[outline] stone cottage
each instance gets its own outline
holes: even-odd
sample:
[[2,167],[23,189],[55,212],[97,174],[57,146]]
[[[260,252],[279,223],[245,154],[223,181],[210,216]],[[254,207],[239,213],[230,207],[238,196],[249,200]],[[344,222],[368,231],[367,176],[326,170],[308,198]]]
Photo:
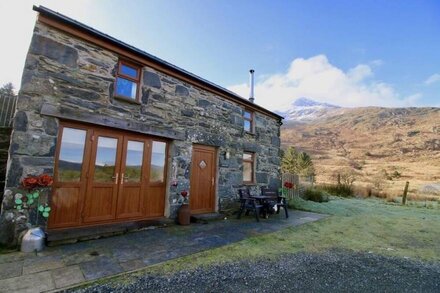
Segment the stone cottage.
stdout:
[[23,73],[11,139],[6,188],[13,191],[3,195],[1,225],[10,232],[3,231],[3,242],[14,241],[25,228],[29,215],[14,208],[14,193],[26,175],[53,174],[54,182],[47,200],[52,210],[45,226],[49,238],[57,239],[78,231],[91,234],[126,228],[130,225],[146,223],[151,220],[175,217],[179,204],[178,199],[182,190],[189,190],[191,210],[193,214],[220,212],[237,198],[237,188],[267,186],[280,187],[280,128],[282,117],[213,83],[74,20],[44,7],[33,7],[38,16]]

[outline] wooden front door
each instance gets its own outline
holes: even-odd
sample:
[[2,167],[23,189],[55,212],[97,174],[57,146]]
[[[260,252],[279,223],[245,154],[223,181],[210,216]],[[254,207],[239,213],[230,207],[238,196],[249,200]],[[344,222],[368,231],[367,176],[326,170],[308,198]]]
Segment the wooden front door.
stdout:
[[192,157],[190,187],[191,185],[190,194],[190,208],[192,214],[215,212],[215,204],[216,160],[217,158],[216,153],[216,149],[213,147],[198,145],[194,145]]
[[54,187],[51,202],[52,210],[49,220],[49,229],[72,227],[162,217],[164,212],[166,181],[166,161],[167,145],[166,141],[145,136],[101,127],[81,125],[72,123],[61,123],[55,166]]

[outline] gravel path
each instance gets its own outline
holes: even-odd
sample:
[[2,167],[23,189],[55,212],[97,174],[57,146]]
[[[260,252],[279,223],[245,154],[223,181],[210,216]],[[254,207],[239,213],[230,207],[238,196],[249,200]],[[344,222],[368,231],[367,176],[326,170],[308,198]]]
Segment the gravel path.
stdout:
[[261,259],[257,261],[245,261],[222,265],[217,265],[207,268],[188,271],[183,271],[167,276],[162,276],[151,274],[146,274],[136,279],[131,284],[103,285],[89,287],[75,292],[216,292],[271,292],[275,291],[286,292],[300,291],[305,292],[327,292],[331,291],[360,292],[440,292],[440,263],[424,263],[401,258],[387,257],[366,253],[355,253],[344,251],[331,251],[321,254],[301,253],[285,255],[279,259]]

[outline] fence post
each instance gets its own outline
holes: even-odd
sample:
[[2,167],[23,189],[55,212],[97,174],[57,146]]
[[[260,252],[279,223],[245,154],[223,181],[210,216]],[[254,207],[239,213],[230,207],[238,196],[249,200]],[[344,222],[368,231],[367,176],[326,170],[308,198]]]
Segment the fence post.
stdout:
[[409,184],[408,180],[405,185],[403,196],[402,200],[402,204],[405,205],[406,203],[406,202],[407,195]]

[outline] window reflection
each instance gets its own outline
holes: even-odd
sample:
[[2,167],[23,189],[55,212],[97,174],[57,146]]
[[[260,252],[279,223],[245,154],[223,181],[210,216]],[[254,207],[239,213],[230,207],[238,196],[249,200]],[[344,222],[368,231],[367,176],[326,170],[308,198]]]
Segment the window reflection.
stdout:
[[131,81],[127,79],[118,76],[117,81],[116,94],[120,96],[127,97],[132,99],[136,99],[136,94],[137,86],[136,82]]
[[252,163],[248,162],[243,162],[243,181],[246,182],[251,182],[252,180]]
[[125,64],[121,64],[120,71],[120,73],[131,77],[135,79],[138,78],[138,70],[136,68],[129,66]]
[[84,130],[69,128],[65,127],[63,130],[62,138],[59,156],[58,165],[58,177],[57,177],[60,182],[76,182],[80,181],[84,152],[85,143],[86,135],[86,131]]
[[251,122],[246,120],[244,122],[244,130],[248,132],[252,131],[251,130]]
[[153,141],[152,150],[151,160],[150,177],[150,182],[159,183],[165,182],[164,181],[165,160],[166,156],[166,143],[157,141]]
[[144,144],[143,142],[133,141],[128,141],[127,146],[126,162],[125,169],[125,182],[141,182],[141,175],[143,158]]
[[105,137],[98,137],[98,141],[96,157],[95,164],[94,178],[95,182],[111,182],[115,179],[111,178],[114,176],[117,146],[117,139],[113,138]]
[[243,182],[248,183],[252,183],[254,179],[254,154],[252,153],[245,153],[247,152],[243,153]]

